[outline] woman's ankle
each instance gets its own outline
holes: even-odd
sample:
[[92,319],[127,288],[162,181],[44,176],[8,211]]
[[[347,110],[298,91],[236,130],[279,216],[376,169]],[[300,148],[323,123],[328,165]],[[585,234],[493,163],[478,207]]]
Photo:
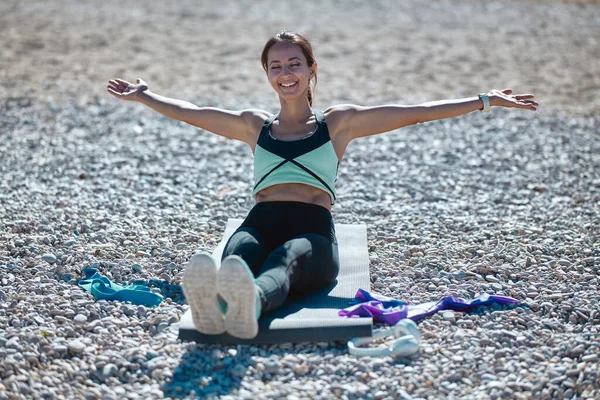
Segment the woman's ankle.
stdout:
[[262,304],[264,296],[264,294],[261,288],[257,285],[255,285],[256,291],[256,301],[255,299],[256,313],[257,319],[259,319],[262,312]]

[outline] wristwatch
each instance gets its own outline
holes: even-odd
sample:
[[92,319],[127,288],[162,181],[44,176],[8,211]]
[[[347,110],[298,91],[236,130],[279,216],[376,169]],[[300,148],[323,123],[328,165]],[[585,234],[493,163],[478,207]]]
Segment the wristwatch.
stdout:
[[481,100],[482,100],[483,104],[483,108],[479,110],[481,111],[479,112],[486,112],[490,111],[490,104],[489,97],[486,93],[482,93],[478,95]]

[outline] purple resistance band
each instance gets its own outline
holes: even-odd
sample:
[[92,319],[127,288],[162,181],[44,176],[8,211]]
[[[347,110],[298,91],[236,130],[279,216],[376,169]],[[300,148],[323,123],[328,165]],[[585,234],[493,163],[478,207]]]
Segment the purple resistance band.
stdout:
[[506,305],[517,305],[521,302],[510,297],[490,295],[483,293],[471,300],[450,296],[445,297],[440,300],[413,305],[381,295],[371,293],[360,288],[355,296],[354,302],[359,304],[343,309],[338,312],[339,316],[351,317],[372,317],[374,322],[382,322],[390,325],[394,325],[400,320],[408,318],[414,321],[418,320],[436,313],[442,310],[451,310],[463,312],[469,312],[480,306],[495,304]]

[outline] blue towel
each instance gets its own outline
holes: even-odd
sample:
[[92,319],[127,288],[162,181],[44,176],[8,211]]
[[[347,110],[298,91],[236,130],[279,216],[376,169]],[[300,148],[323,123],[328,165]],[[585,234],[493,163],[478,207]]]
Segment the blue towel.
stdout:
[[151,292],[149,287],[141,285],[127,285],[123,286],[115,284],[105,277],[99,274],[96,268],[84,268],[85,278],[77,284],[81,287],[92,294],[96,299],[115,300],[130,302],[137,305],[158,306],[164,300],[162,295]]

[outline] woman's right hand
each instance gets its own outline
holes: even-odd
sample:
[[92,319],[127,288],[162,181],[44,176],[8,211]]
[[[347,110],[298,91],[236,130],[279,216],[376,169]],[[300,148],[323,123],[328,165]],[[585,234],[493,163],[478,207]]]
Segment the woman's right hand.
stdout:
[[148,89],[146,82],[138,78],[135,85],[126,81],[119,79],[110,80],[107,87],[107,91],[114,96],[121,99],[126,100],[133,101],[137,101],[143,92]]

